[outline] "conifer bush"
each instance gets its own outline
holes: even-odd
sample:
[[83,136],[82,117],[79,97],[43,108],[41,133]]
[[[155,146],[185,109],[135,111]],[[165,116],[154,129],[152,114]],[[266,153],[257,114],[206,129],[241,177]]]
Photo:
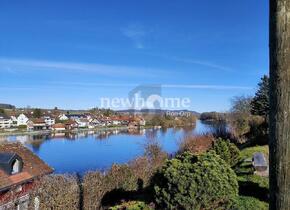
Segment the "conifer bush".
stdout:
[[171,160],[167,161],[165,165],[155,176],[152,181],[155,185],[154,186],[155,201],[160,209],[178,209],[182,210],[203,209],[203,210],[210,209],[230,209],[237,204],[236,203],[238,196],[238,184],[236,175],[227,163],[212,151],[196,156],[187,152]]
[[216,153],[218,155],[230,165],[231,167],[236,165],[238,162],[240,158],[240,151],[235,144],[231,143],[229,140],[225,140],[220,138],[214,142],[213,149]]

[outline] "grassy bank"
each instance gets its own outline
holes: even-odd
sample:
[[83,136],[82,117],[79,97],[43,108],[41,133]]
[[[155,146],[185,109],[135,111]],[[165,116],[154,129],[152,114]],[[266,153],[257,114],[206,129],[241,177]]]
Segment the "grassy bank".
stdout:
[[267,145],[263,146],[257,146],[246,148],[241,151],[241,158],[239,162],[235,168],[234,168],[236,173],[238,177],[239,187],[239,193],[242,197],[241,201],[245,206],[257,209],[268,209],[269,185],[269,181],[268,177],[264,177],[254,174],[254,170],[252,164],[252,158],[253,154],[257,152],[262,152],[268,159],[269,153],[269,149]]

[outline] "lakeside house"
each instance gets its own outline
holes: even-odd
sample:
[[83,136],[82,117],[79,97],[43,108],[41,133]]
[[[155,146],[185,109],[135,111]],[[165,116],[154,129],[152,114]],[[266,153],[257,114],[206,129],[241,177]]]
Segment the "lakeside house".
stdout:
[[58,119],[61,121],[65,121],[69,119],[65,114],[62,114],[58,116]]
[[32,119],[27,122],[27,130],[30,131],[38,131],[45,130],[49,129],[49,126],[48,126],[43,118],[34,118],[36,119]]
[[66,128],[65,124],[61,123],[57,123],[57,124],[52,125],[51,130],[56,131],[65,131],[66,129]]
[[44,116],[43,118],[47,126],[51,127],[51,126],[55,124],[55,119],[50,116]]
[[79,118],[75,119],[75,120],[78,126],[78,128],[88,128],[89,126],[89,120],[85,118]]
[[[32,118],[32,113],[21,113],[18,117],[12,116],[0,116],[0,129],[8,129],[12,128],[24,130],[25,129],[28,131],[39,131],[48,130],[59,131],[64,130],[63,125],[65,126],[65,130],[82,129],[84,128],[93,129],[97,127],[116,126],[127,126],[131,128],[139,128],[146,125],[146,121],[140,116],[120,115],[111,116],[95,115],[89,113],[81,114],[56,114],[45,112],[41,118]],[[62,125],[53,126],[57,123],[64,123]]]
[[[38,187],[35,181],[45,175],[52,173],[53,169],[50,167],[37,156],[28,149],[19,143],[9,143],[5,144],[0,144],[0,209],[16,209],[27,210],[28,208],[30,197],[30,193],[37,187]],[[34,202],[39,203],[38,198],[35,198]],[[38,209],[36,204],[34,209]]]
[[67,130],[72,130],[78,128],[78,125],[76,121],[74,120],[70,120],[72,119],[68,120],[65,122],[66,131]]
[[20,114],[17,118],[17,126],[27,126],[27,121],[28,123],[29,119],[26,115],[22,114]]
[[12,119],[5,116],[0,116],[0,128],[3,129],[10,128],[11,127],[13,123]]

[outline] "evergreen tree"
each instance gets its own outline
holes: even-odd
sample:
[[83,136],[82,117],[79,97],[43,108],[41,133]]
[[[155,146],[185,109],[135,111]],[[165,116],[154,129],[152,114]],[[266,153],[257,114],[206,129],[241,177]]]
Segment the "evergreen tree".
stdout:
[[269,77],[265,75],[264,75],[258,85],[259,88],[258,89],[251,103],[251,113],[254,115],[267,116],[269,111]]
[[37,109],[39,108],[33,110],[33,117],[36,118],[40,118],[42,116],[42,112],[41,109]]

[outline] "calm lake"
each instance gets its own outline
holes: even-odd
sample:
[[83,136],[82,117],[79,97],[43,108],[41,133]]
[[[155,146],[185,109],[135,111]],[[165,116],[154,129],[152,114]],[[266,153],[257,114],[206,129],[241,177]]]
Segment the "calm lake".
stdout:
[[73,134],[64,134],[60,133],[56,134],[42,135],[32,136],[34,135],[14,136],[8,136],[8,140],[13,142],[17,141],[22,143],[46,162],[55,169],[55,173],[74,173],[76,172],[83,173],[90,170],[104,170],[108,168],[114,163],[125,163],[143,154],[144,152],[144,145],[153,138],[157,139],[163,149],[169,153],[173,153],[177,151],[180,141],[184,136],[192,134],[198,134],[212,131],[212,125],[203,123],[201,121],[197,121],[196,127],[188,128],[153,129],[146,129],[130,132],[126,130],[94,131],[80,132]]

